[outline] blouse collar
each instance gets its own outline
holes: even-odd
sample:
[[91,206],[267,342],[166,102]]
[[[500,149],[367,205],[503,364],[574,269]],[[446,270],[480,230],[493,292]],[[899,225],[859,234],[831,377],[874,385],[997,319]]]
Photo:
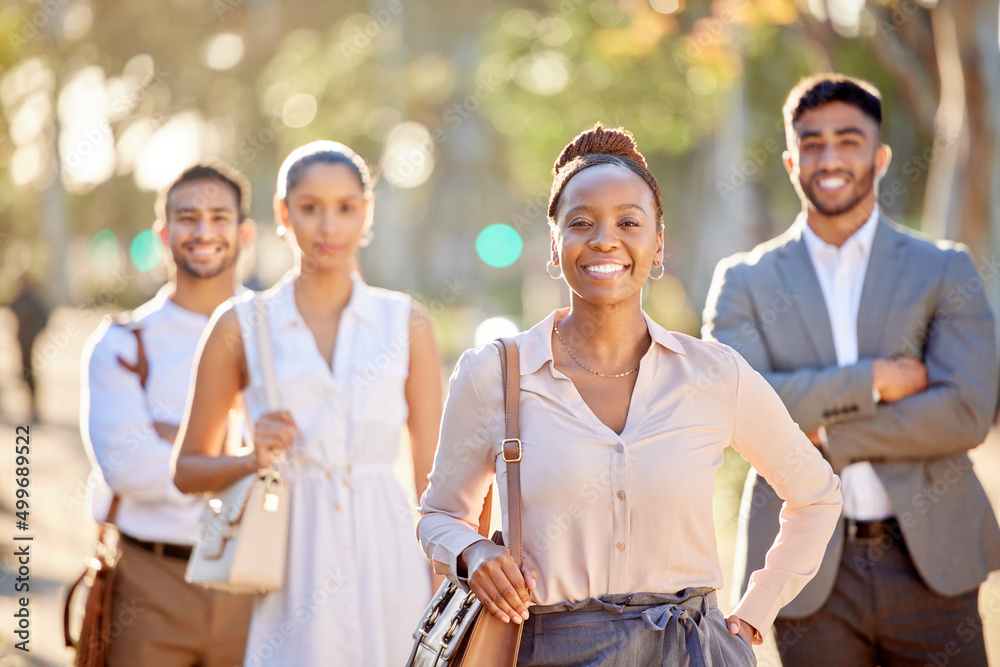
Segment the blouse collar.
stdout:
[[[269,314],[273,325],[277,330],[299,324],[306,325],[295,303],[294,285],[297,275],[296,271],[290,271],[268,290],[269,302],[273,305]],[[351,273],[352,289],[348,303],[343,312],[342,317],[353,318],[370,325],[376,322],[375,308],[370,288],[356,271]]]
[[[529,330],[520,335],[518,340],[520,357],[521,375],[528,375],[537,371],[547,363],[553,362],[554,358],[552,348],[552,333],[556,316],[564,316],[570,312],[568,308],[556,310]],[[658,345],[671,352],[679,354],[686,354],[682,344],[676,336],[653,321],[646,312],[642,311],[649,333],[654,344]]]

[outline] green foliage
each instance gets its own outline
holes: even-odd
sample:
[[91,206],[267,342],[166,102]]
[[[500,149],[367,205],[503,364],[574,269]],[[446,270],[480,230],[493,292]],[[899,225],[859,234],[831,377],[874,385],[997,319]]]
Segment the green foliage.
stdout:
[[[427,151],[436,164],[429,182],[405,193],[384,179],[379,187],[378,237],[363,260],[383,285],[432,292],[454,275],[473,279],[479,287],[460,296],[459,304],[496,290],[496,303],[519,303],[519,274],[541,274],[530,249],[547,245],[547,230],[537,202],[547,197],[552,162],[571,138],[597,121],[630,128],[661,183],[667,211],[667,237],[674,256],[667,268],[692,290],[668,323],[693,332],[712,253],[701,250],[717,200],[730,193],[754,193],[754,206],[721,223],[723,233],[749,228],[757,241],[788,225],[798,205],[781,164],[780,107],[788,90],[801,74],[834,67],[872,79],[882,88],[890,114],[886,136],[913,153],[930,144],[899,93],[898,75],[873,60],[864,38],[844,38],[801,12],[795,0],[709,0],[682,2],[672,15],[653,10],[672,4],[663,0],[545,0],[504,7],[480,0],[465,3],[265,2],[179,0],[169,4],[140,0],[134,3],[92,4],[89,27],[71,35],[65,23],[70,4],[44,20],[44,30],[27,30],[40,5],[22,4],[1,9],[0,81],[30,61],[41,63],[52,83],[40,89],[50,108],[37,142],[45,166],[29,184],[17,185],[13,164],[24,164],[10,131],[21,102],[5,103],[0,138],[0,232],[29,242],[41,253],[51,241],[41,213],[65,207],[66,234],[84,243],[102,228],[115,232],[124,248],[153,221],[153,193],[136,188],[136,156],[150,133],[183,116],[199,128],[202,152],[220,157],[247,173],[255,189],[252,215],[265,227],[270,224],[272,188],[278,165],[293,147],[320,137],[341,141],[384,168],[387,133],[402,120],[422,123],[433,137]],[[54,116],[66,84],[84,67],[100,67],[111,107],[107,125],[119,158],[107,180],[63,191],[55,179]],[[475,259],[474,241],[481,228],[497,222],[514,225],[525,239],[525,255],[508,269],[489,268]],[[216,70],[206,65],[211,41],[223,32],[241,36],[245,51],[236,66]],[[893,6],[872,5],[874,16],[903,36],[924,25],[926,10],[896,21]],[[919,213],[922,179],[894,199],[890,212],[911,219]],[[387,237],[407,244],[416,265],[408,266],[388,250]],[[76,283],[100,285],[102,279],[77,264]],[[735,118],[741,132],[729,134]]]

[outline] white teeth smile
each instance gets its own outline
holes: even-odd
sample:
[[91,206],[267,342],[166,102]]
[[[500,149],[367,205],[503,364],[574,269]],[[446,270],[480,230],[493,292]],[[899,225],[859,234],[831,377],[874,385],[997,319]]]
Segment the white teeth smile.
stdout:
[[604,274],[614,273],[624,269],[625,265],[615,264],[601,264],[603,265],[598,265],[583,267],[588,271]]
[[189,246],[189,250],[193,255],[201,257],[206,257],[214,255],[221,249],[217,246]]
[[823,188],[828,189],[835,189],[846,185],[846,180],[842,178],[836,177],[826,178],[818,180],[818,185]]

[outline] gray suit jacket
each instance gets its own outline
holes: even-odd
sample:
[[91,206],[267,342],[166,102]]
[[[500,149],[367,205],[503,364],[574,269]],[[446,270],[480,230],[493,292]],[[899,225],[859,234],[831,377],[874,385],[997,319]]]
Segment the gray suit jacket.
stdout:
[[[855,461],[870,461],[887,490],[916,568],[930,588],[947,597],[975,589],[993,570],[1000,569],[1000,527],[966,453],[983,441],[996,413],[998,366],[994,319],[983,292],[983,284],[967,252],[951,243],[935,242],[882,218],[875,235],[858,314],[858,363],[839,369],[831,329],[821,289],[798,225],[751,251],[725,259],[717,267],[705,309],[703,337],[729,344],[771,383],[802,430],[808,433],[824,424],[830,441],[826,456],[836,472]],[[738,549],[734,579],[745,590],[750,573],[764,565],[764,555],[776,536],[781,502],[767,482],[751,470],[745,487],[740,516]],[[927,367],[928,389],[891,404],[875,404],[872,394],[872,358],[906,355],[921,360]],[[786,618],[804,618],[820,608],[831,592],[838,569],[845,532],[842,525],[831,540],[818,574],[779,615]]]

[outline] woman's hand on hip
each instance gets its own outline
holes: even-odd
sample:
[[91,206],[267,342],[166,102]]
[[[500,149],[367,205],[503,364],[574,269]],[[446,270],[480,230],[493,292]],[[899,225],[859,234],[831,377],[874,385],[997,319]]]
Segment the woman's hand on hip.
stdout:
[[727,627],[731,634],[739,634],[749,645],[762,644],[763,641],[758,631],[750,624],[733,614],[726,618]]
[[462,557],[467,567],[469,588],[494,616],[505,623],[511,622],[520,623],[528,618],[528,602],[530,594],[535,588],[538,571],[525,560],[520,572],[508,548],[499,546],[488,540],[483,539],[467,547],[462,553]]
[[259,469],[269,468],[271,464],[270,455],[271,450],[283,451],[291,447],[298,435],[298,429],[289,411],[278,411],[265,414],[256,422],[254,434],[254,447]]

